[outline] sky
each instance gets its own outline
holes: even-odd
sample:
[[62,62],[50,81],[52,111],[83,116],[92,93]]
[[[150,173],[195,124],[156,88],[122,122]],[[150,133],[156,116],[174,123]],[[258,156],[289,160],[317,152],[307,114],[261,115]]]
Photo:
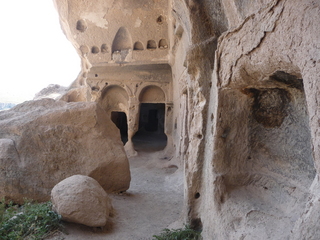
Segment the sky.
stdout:
[[51,84],[58,84],[64,86],[69,86],[76,78],[80,71],[80,59],[71,43],[67,40],[60,27],[58,15],[52,0],[0,0],[0,20],[1,24],[0,33],[0,102],[8,102],[19,103],[27,100],[31,100],[37,92]]

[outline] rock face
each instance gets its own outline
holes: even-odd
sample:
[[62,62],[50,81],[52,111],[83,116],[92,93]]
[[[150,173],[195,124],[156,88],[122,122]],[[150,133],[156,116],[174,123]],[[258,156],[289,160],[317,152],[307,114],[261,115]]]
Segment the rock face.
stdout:
[[[318,217],[314,215],[319,204],[313,204],[320,195],[316,186],[319,170],[319,137],[317,133],[319,115],[318,110],[319,94],[317,90],[319,85],[319,50],[315,46],[320,43],[320,36],[313,36],[312,32],[319,30],[319,26],[314,23],[319,21],[320,6],[311,1],[266,1],[255,9],[246,1],[239,5],[236,0],[225,9],[226,16],[238,16],[239,20],[224,34],[219,38],[215,61],[216,65],[213,75],[213,82],[216,87],[211,90],[211,96],[217,96],[209,101],[209,113],[216,118],[209,124],[213,131],[207,133],[206,155],[205,166],[212,166],[205,169],[202,176],[209,181],[200,184],[204,197],[200,204],[204,211],[197,216],[204,222],[204,237],[215,236],[220,239],[318,239],[320,235],[319,228],[312,223]],[[304,235],[308,230],[306,223],[313,225],[312,236]],[[210,205],[210,199],[214,199],[214,203]],[[205,213],[211,211],[212,216]],[[215,183],[213,187],[208,182]]]
[[61,215],[63,220],[70,222],[82,224],[92,227],[100,227],[105,226],[109,216],[109,213],[112,207],[110,199],[107,194],[97,181],[90,177],[81,175],[75,175],[65,179],[57,184],[52,190],[51,195],[51,200],[53,205],[53,209],[59,214]]
[[[128,135],[127,149],[131,148],[133,136],[141,126],[141,121],[153,114],[143,109],[143,104],[165,104],[163,129],[168,138],[167,148],[185,167],[185,207],[183,211],[186,220],[193,228],[202,229],[204,239],[319,239],[320,231],[317,225],[318,213],[320,158],[319,112],[320,94],[320,37],[319,33],[320,3],[312,0],[267,0],[253,1],[245,0],[131,1],[97,0],[93,1],[55,0],[64,31],[79,53],[83,63],[82,73],[73,86],[82,92],[87,101],[97,101],[108,112],[119,111],[127,114],[128,129],[122,128]],[[156,45],[150,40],[164,39],[167,44]],[[124,21],[118,21],[123,15],[127,15]]]
[[130,173],[128,161],[123,148],[118,130],[111,121],[106,112],[95,103],[69,103],[47,99],[26,102],[6,111],[0,113],[0,184],[0,196],[19,202],[23,202],[23,197],[40,201],[49,200],[51,190],[55,184],[64,179],[75,174],[87,175],[98,181],[106,192],[123,191],[129,188],[130,180]]
[[62,95],[66,94],[67,88],[59,85],[57,84],[50,84],[45,88],[40,91],[41,92],[36,93],[33,100],[39,100],[45,98],[59,99],[61,96]]

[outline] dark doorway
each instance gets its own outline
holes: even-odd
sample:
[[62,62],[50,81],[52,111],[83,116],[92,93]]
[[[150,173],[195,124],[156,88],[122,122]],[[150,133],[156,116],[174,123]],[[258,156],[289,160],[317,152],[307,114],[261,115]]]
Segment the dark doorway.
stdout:
[[128,132],[127,117],[125,113],[123,112],[118,112],[115,111],[111,112],[111,119],[119,129],[120,130],[121,138],[122,141],[124,145],[128,140]]
[[165,103],[141,103],[140,107],[139,128],[138,132],[133,136],[132,140],[136,151],[158,151],[162,150],[166,147],[167,141],[167,137],[164,132],[165,114]]
[[158,114],[158,110],[156,109],[151,109],[145,114],[148,114],[148,120],[145,124],[145,127],[146,131],[150,132],[154,132],[158,130],[159,129],[158,122],[159,124]]

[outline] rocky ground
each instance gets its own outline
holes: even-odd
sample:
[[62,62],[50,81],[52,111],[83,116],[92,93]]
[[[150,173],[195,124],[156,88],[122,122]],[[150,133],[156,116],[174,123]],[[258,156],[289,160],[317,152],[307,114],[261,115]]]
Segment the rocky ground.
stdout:
[[175,228],[182,227],[182,223],[179,220],[183,202],[183,171],[166,158],[163,155],[155,153],[140,152],[138,156],[129,158],[130,162],[132,179],[130,189],[125,193],[117,195],[110,195],[115,211],[114,217],[110,218],[110,222],[102,229],[97,229],[75,224],[66,223],[66,230],[68,234],[57,233],[49,239],[51,240],[80,240],[84,239],[101,240],[146,240],[152,239],[153,234],[159,234],[161,230],[169,226]]

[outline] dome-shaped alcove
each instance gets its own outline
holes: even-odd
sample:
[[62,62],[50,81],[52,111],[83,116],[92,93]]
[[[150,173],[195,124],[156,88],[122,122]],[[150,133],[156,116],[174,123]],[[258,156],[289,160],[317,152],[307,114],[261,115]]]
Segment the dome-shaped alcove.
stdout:
[[161,39],[159,42],[159,48],[162,49],[167,49],[168,48],[168,44],[166,40],[167,39]]
[[109,53],[109,46],[108,48],[107,44],[102,44],[101,47],[101,53]]
[[76,25],[76,29],[81,32],[85,32],[87,28],[87,24],[85,20],[83,19],[81,19],[77,21]]
[[153,50],[157,49],[157,45],[155,41],[153,40],[149,40],[147,43],[147,49],[152,50]]
[[116,85],[112,85],[112,86],[107,87],[102,93],[99,103],[106,111],[110,113],[111,119],[119,129],[121,135],[121,139],[124,144],[128,141],[128,124],[127,117],[128,105],[129,97],[125,89],[121,87]]
[[152,85],[153,86],[148,86],[142,89],[139,96],[140,105],[139,114],[139,128],[135,135],[133,136],[132,140],[134,147],[135,151],[158,151],[162,150],[166,147],[167,143],[167,137],[165,133],[165,109],[166,105],[165,102],[166,100],[164,91],[160,87]]
[[100,51],[99,47],[95,46],[94,45],[91,49],[91,53],[96,54],[98,54]]
[[135,42],[133,49],[133,50],[137,51],[141,51],[145,49],[144,48],[143,44],[139,41]]
[[112,44],[112,53],[119,51],[124,50],[132,49],[132,39],[131,35],[129,31],[126,27],[120,27],[116,34]]

